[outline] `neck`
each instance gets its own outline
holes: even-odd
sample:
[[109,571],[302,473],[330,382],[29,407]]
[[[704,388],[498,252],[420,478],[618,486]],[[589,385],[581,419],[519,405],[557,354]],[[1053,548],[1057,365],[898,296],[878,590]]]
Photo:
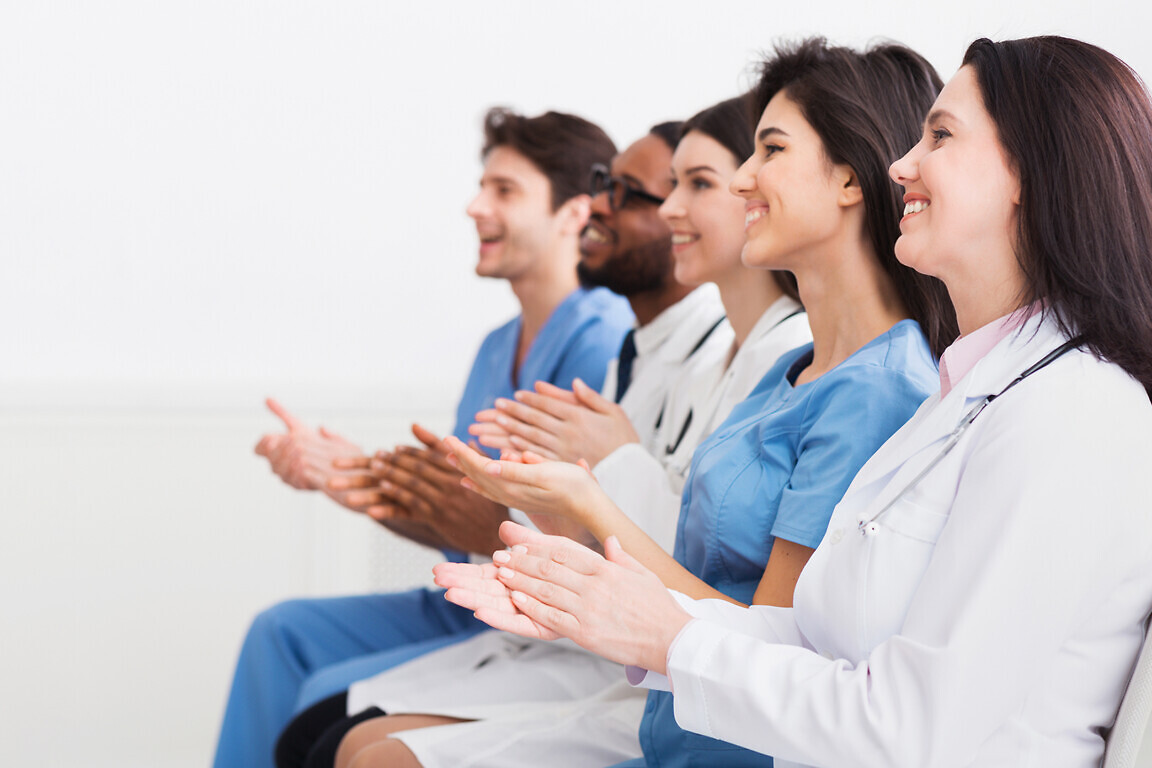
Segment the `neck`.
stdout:
[[691,292],[693,288],[679,284],[670,276],[662,287],[631,295],[627,297],[639,326],[647,325],[661,313],[681,300]]
[[734,346],[737,350],[746,340],[754,327],[766,310],[785,294],[769,271],[741,266],[729,274],[715,279],[727,317],[735,335]]
[[813,380],[833,368],[869,342],[909,316],[890,278],[886,275],[871,248],[861,237],[860,241],[844,244],[819,259],[803,259],[806,268],[796,270],[802,302],[808,314],[814,342],[813,361],[797,380],[798,384]]
[[969,287],[970,296],[948,285],[949,296],[956,310],[957,322],[961,335],[967,335],[989,323],[1010,313],[1024,305],[1023,297],[1023,284],[1006,282],[994,287],[983,286],[974,292]]
[[520,304],[522,320],[520,346],[521,358],[552,313],[579,285],[575,269],[579,256],[575,240],[547,258],[539,259],[541,267],[509,280],[510,286]]

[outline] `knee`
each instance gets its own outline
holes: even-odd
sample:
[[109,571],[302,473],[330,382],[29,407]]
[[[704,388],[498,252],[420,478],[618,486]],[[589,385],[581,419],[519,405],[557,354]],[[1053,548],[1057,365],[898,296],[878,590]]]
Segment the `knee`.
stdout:
[[257,614],[250,625],[245,642],[250,642],[277,638],[294,635],[298,627],[306,623],[313,612],[307,608],[308,599],[292,599],[275,604]]
[[366,745],[344,761],[338,756],[335,768],[421,768],[421,765],[414,755],[401,741],[387,737]]

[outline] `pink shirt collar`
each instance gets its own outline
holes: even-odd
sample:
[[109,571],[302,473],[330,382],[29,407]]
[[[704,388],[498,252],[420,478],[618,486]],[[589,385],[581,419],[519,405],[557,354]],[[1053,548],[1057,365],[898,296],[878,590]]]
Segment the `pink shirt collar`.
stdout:
[[1014,311],[985,325],[969,334],[960,337],[946,349],[941,357],[939,368],[941,387],[941,398],[946,397],[953,387],[957,383],[997,344],[1019,328],[1042,308],[1042,303],[1038,301],[1028,306]]

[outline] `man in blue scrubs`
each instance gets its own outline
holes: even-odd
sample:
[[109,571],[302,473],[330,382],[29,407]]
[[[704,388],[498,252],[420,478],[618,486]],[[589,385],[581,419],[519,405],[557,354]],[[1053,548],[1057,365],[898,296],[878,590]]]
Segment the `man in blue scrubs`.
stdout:
[[[521,315],[490,333],[481,346],[459,405],[454,434],[465,440],[474,413],[542,379],[568,389],[576,377],[597,388],[633,319],[627,301],[601,288],[587,290],[577,284],[578,241],[589,216],[590,200],[586,193],[590,167],[610,161],[616,149],[601,129],[578,117],[551,112],[530,119],[498,108],[486,116],[481,189],[468,208],[480,239],[477,274],[507,279],[521,306]],[[271,766],[274,741],[294,710],[301,684],[317,669],[390,648],[412,646],[412,655],[467,637],[483,628],[469,613],[444,602],[438,591],[416,590],[404,593],[287,601],[264,611],[253,621],[240,654],[218,744],[215,766]],[[392,514],[398,501],[374,490],[347,488],[331,465],[339,457],[351,465],[367,462],[365,453],[339,435],[305,426],[272,400],[268,406],[284,420],[288,431],[263,437],[256,448],[283,480],[298,489],[322,490],[349,509],[373,511],[385,526],[420,543],[440,548],[489,553],[499,545],[494,532],[508,511],[446,480],[437,490],[458,518],[472,523],[453,526],[409,514]],[[414,426],[414,432],[429,448],[420,455],[436,463],[436,436]]]

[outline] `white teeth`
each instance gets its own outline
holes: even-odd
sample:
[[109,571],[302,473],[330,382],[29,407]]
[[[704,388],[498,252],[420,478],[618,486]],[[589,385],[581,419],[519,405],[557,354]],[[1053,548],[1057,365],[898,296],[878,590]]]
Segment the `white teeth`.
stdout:
[[608,242],[607,238],[597,228],[587,228],[584,233],[584,237],[588,240],[598,243],[604,243]]
[[929,201],[922,200],[918,200],[906,203],[904,211],[904,215],[908,215],[912,213],[919,213],[929,206]]
[[751,211],[746,211],[745,222],[745,228],[761,218],[766,214],[766,210],[762,209],[756,209]]
[[672,242],[674,245],[681,244],[687,244],[693,242],[697,239],[697,235],[685,234],[672,234]]

